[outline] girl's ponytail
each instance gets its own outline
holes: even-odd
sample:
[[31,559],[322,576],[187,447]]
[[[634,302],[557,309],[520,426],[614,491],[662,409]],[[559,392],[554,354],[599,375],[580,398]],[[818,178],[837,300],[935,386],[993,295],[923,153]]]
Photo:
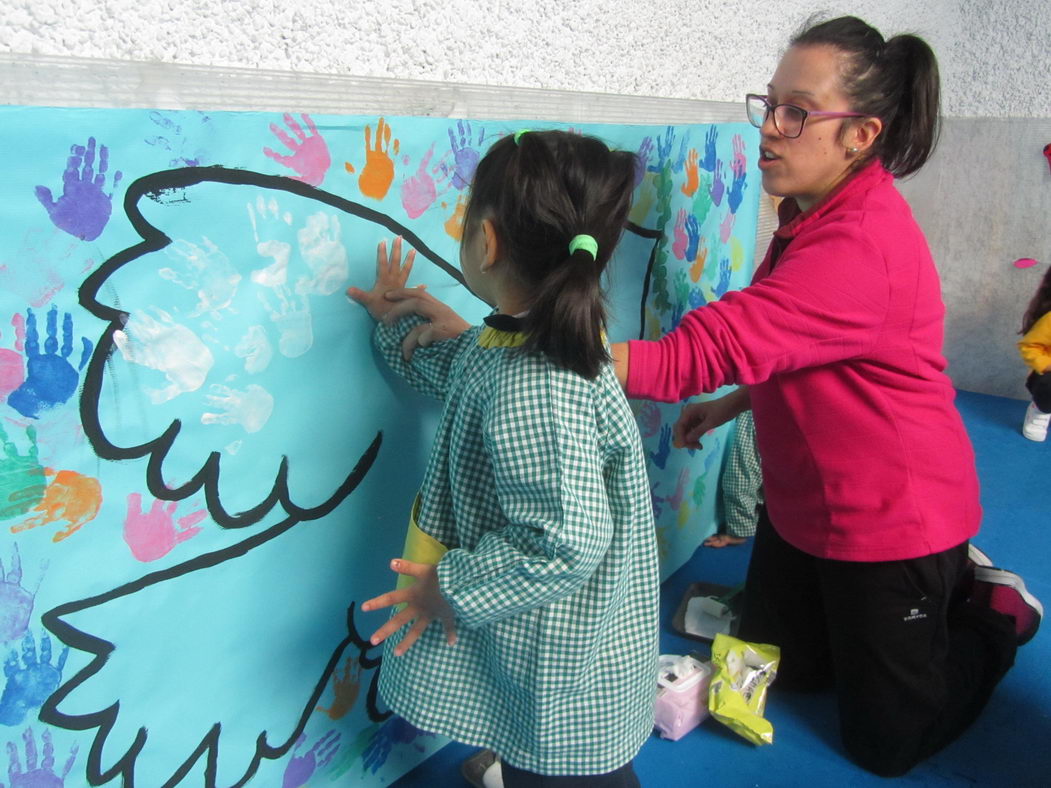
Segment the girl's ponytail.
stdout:
[[879,31],[858,18],[849,16],[809,25],[790,40],[793,46],[829,45],[844,53],[846,61],[842,78],[844,91],[850,100],[852,110],[881,120],[884,128],[871,149],[888,170],[900,178],[918,171],[934,151],[939,136],[940,80],[936,57],[927,43],[916,35],[902,34],[885,41]]
[[[600,279],[627,221],[634,184],[635,156],[630,152],[612,151],[597,138],[559,131],[529,132],[506,137],[495,144],[477,166],[465,218],[464,233],[475,231],[481,218],[490,218],[500,238],[504,256],[529,296],[529,312],[523,317],[526,339],[522,351],[543,353],[556,364],[593,380],[609,360],[604,333],[607,318]],[[572,252],[570,242],[577,236],[587,235],[594,241]]]

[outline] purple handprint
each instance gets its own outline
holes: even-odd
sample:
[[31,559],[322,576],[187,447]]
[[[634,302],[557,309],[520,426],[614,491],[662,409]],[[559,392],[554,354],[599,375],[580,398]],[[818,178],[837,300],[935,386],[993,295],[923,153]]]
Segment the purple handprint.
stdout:
[[716,148],[718,137],[718,129],[713,125],[706,134],[704,155],[700,162],[701,169],[714,173],[718,162]]
[[0,699],[0,724],[12,726],[21,724],[30,710],[38,709],[43,703],[58,687],[61,682],[61,676],[69,651],[68,646],[63,649],[55,665],[51,664],[52,652],[51,641],[46,633],[41,637],[39,659],[34,636],[28,631],[22,641],[22,658],[20,663],[17,653],[12,649],[4,665],[6,684]]
[[722,198],[725,192],[725,184],[724,180],[725,166],[720,160],[716,165],[713,181],[709,191],[713,203],[717,206],[721,205]]
[[647,135],[643,139],[638,150],[635,167],[635,175],[634,184],[636,188],[641,182],[647,170],[649,159],[652,153],[653,147],[653,139]]
[[650,458],[657,467],[664,470],[670,452],[672,431],[672,427],[666,423],[661,429],[657,451],[649,453]]
[[266,156],[299,174],[293,178],[313,186],[321,185],[331,164],[331,156],[326,140],[320,135],[312,118],[304,112],[301,116],[310,133],[308,135],[290,113],[284,113],[283,118],[286,125],[293,133],[297,139],[293,138],[275,123],[270,123],[270,130],[290,152],[288,155],[278,153],[269,147],[264,147],[263,152]]
[[317,769],[327,766],[339,748],[340,733],[330,730],[316,742],[310,750],[303,755],[296,754],[300,747],[306,741],[306,733],[301,734],[293,748],[293,753],[286,767],[283,778],[282,788],[299,788],[306,785]]
[[[478,150],[471,146],[470,138],[471,134],[471,127],[468,121],[460,120],[457,124],[458,134],[454,135],[454,131],[451,126],[448,131],[452,152],[454,156],[454,168],[452,183],[456,189],[462,190],[468,187],[471,182],[480,157]],[[478,138],[475,144],[480,147],[484,139],[485,132],[484,127],[479,130]]]
[[643,401],[639,406],[636,418],[639,426],[641,437],[647,438],[656,434],[661,425],[662,419],[659,407],[652,402],[647,401]]
[[36,742],[31,729],[27,727],[23,733],[23,738],[26,761],[26,769],[22,769],[16,745],[12,742],[7,743],[9,762],[8,774],[10,781],[10,788],[63,788],[65,779],[74,765],[78,749],[76,742],[72,745],[69,756],[60,775],[56,774],[54,770],[55,763],[53,742],[50,730],[45,728],[42,734],[43,746],[43,758],[38,768]]
[[22,586],[22,568],[17,544],[12,544],[11,569],[5,575],[2,562],[0,562],[0,642],[9,642],[20,638],[26,633],[34,602],[35,595]]
[[77,370],[67,360],[73,352],[73,324],[71,314],[67,312],[63,320],[63,339],[60,356],[57,334],[58,309],[53,305],[47,316],[47,336],[44,343],[44,353],[40,352],[39,336],[35,315],[32,309],[27,309],[25,345],[27,376],[25,382],[8,396],[8,404],[22,415],[29,418],[37,418],[41,411],[66,402],[76,390],[80,373],[90,357],[93,346],[89,340],[82,337],[82,349]]
[[[96,150],[96,140],[90,136],[87,146],[73,145],[63,176],[63,193],[56,202],[49,187],[37,185],[34,193],[45,208],[52,222],[60,229],[78,238],[88,241],[96,239],[101,233],[110,217],[112,192],[108,195],[104,191],[108,162],[108,149],[104,144],[98,147],[98,173],[94,169]],[[121,171],[116,171],[112,185],[115,190],[122,176]]]

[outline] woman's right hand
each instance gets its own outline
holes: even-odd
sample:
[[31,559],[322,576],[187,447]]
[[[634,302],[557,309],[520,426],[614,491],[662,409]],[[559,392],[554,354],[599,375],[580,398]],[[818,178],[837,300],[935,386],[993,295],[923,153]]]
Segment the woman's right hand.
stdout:
[[700,437],[709,431],[733,419],[750,406],[747,388],[743,387],[731,393],[715,400],[692,403],[685,406],[673,428],[673,445],[678,448],[701,449]]
[[386,292],[385,297],[388,302],[394,302],[382,319],[387,323],[392,323],[407,315],[414,314],[421,316],[427,321],[414,326],[404,338],[402,344],[402,355],[405,361],[410,361],[417,347],[426,347],[437,342],[457,337],[472,326],[447,305],[433,296],[422,287],[394,289]]

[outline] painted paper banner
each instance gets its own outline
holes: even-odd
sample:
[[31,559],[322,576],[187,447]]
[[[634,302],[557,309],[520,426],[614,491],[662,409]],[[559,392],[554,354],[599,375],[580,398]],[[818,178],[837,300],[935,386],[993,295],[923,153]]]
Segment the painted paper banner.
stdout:
[[[8,155],[0,200],[0,629],[5,659],[0,728],[9,744],[10,782],[22,788],[92,785],[387,785],[446,742],[391,716],[375,690],[381,650],[365,640],[386,614],[361,614],[357,604],[394,585],[386,561],[400,550],[410,501],[423,472],[438,409],[391,375],[371,348],[371,319],[343,295],[347,285],[371,286],[377,241],[402,234],[420,253],[412,277],[473,321],[488,311],[460,284],[457,244],[472,172],[489,143],[521,127],[556,128],[552,123],[174,111],[0,107],[0,140]],[[745,123],[689,126],[583,126],[578,129],[640,154],[633,221],[610,269],[611,338],[655,337],[673,327],[685,312],[747,282],[753,266],[758,197],[757,132]],[[714,501],[725,436],[717,430],[700,453],[670,450],[668,437],[680,406],[637,405],[649,459],[665,576],[682,564],[715,525]]]

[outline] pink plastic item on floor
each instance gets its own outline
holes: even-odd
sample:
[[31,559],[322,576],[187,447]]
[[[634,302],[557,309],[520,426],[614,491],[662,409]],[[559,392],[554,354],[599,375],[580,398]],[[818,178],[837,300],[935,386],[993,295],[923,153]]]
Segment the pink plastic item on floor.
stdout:
[[713,669],[710,662],[702,662],[690,656],[660,655],[658,682],[659,688],[654,710],[654,726],[662,738],[676,741],[701,723],[708,715],[708,691]]

